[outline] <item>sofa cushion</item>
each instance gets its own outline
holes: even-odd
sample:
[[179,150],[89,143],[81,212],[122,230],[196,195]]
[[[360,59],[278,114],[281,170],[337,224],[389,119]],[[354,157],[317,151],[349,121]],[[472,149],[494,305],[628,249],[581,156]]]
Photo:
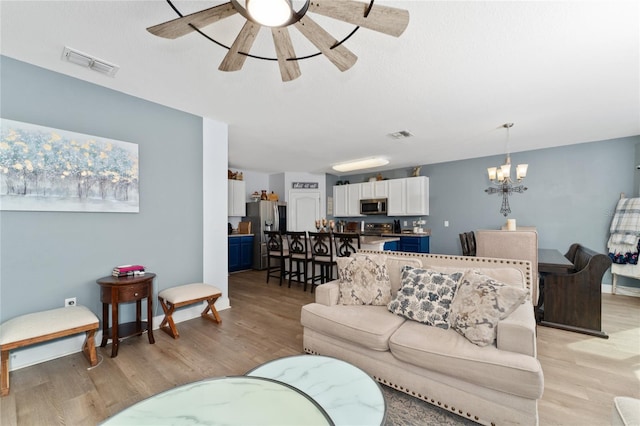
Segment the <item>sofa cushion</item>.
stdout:
[[383,351],[389,350],[388,342],[391,335],[405,322],[404,318],[394,315],[387,310],[386,306],[338,305],[328,306],[316,303],[304,305],[301,312],[301,323],[303,327],[312,329],[320,333],[350,342],[372,350]]
[[477,271],[469,270],[462,278],[451,306],[451,312],[449,318],[450,325],[458,332],[464,336],[471,342],[481,346],[492,344],[496,338],[496,329],[498,321],[505,318],[525,301],[528,293],[526,290],[500,282]]
[[493,345],[479,347],[451,329],[447,330],[429,326],[413,321],[407,321],[391,336],[389,345],[392,354],[401,361],[463,380],[475,384],[527,398],[540,398],[543,391],[543,376],[541,366],[536,358],[522,354],[499,350]]
[[405,318],[446,329],[449,327],[448,318],[451,302],[454,296],[458,282],[462,276],[462,272],[450,275],[430,270],[405,266],[402,273],[402,287],[388,306],[390,311]]
[[336,259],[339,279],[339,288],[340,292],[339,303],[345,305],[387,305],[391,299],[391,290],[389,276],[387,272],[384,256],[370,255],[372,256],[342,257]]

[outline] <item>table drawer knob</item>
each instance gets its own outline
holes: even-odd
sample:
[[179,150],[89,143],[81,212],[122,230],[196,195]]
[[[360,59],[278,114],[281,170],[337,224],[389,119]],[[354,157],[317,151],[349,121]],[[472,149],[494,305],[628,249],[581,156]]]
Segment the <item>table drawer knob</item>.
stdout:
[[134,295],[136,298],[139,294],[140,293],[134,293]]

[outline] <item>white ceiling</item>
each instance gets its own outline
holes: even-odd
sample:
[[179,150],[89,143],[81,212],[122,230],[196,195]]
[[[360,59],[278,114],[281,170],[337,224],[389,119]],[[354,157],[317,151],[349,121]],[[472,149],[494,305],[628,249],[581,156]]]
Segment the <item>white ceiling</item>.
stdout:
[[[144,1],[0,1],[1,28],[1,54],[187,112],[229,123],[229,168],[270,172],[331,172],[331,164],[382,154],[391,162],[379,171],[505,153],[506,141],[505,122],[514,122],[510,145],[512,152],[616,138],[640,134],[640,2],[615,0],[593,1],[377,1],[381,4],[410,10],[410,24],[399,39],[362,28],[344,44],[359,57],[354,67],[343,73],[322,56],[300,62],[302,77],[283,84],[276,63],[248,58],[241,72],[225,73],[216,69],[227,51],[194,33],[173,41],[150,35],[144,28],[178,17],[164,0]],[[65,45],[121,66],[114,79],[60,60]],[[229,46],[244,22],[236,16],[209,26],[208,33]],[[314,19],[340,40],[354,27],[349,25],[313,14]],[[263,29],[250,53],[275,57],[269,32]],[[173,0],[184,15],[224,2]],[[292,35],[298,56],[317,51],[293,29]],[[386,134],[406,129],[416,136],[405,140],[394,140]]]

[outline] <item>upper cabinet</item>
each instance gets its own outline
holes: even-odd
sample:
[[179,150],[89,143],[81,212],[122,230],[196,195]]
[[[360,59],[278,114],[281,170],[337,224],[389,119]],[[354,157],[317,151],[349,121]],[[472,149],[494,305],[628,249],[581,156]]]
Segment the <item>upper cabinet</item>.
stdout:
[[361,187],[362,184],[350,184],[346,185],[333,186],[334,210],[333,217],[350,217],[361,216],[360,211]]
[[421,176],[409,178],[388,180],[388,199],[387,210],[389,216],[417,216],[429,214],[429,181],[428,177]]
[[228,216],[246,216],[246,184],[244,181],[236,180],[228,180]]
[[388,181],[381,180],[383,181],[378,181],[366,182],[361,184],[361,199],[373,199],[388,198]]
[[387,198],[387,216],[421,216],[429,214],[429,178],[424,176],[382,181],[368,182],[358,184],[340,185],[333,187],[334,217],[353,217],[360,216],[360,200],[367,199]]

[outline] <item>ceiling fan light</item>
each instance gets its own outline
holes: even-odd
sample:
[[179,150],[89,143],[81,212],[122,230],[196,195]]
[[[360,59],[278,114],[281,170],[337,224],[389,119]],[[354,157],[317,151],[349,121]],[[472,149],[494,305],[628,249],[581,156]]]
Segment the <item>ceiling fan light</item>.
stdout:
[[385,165],[389,163],[389,160],[379,157],[373,157],[375,158],[370,158],[352,161],[339,164],[332,166],[333,169],[339,172],[347,172],[351,171],[371,168]]
[[292,16],[292,8],[290,0],[273,0],[269,1],[263,0],[247,0],[246,5],[247,11],[256,22],[264,26],[275,27],[282,26],[290,20]]

